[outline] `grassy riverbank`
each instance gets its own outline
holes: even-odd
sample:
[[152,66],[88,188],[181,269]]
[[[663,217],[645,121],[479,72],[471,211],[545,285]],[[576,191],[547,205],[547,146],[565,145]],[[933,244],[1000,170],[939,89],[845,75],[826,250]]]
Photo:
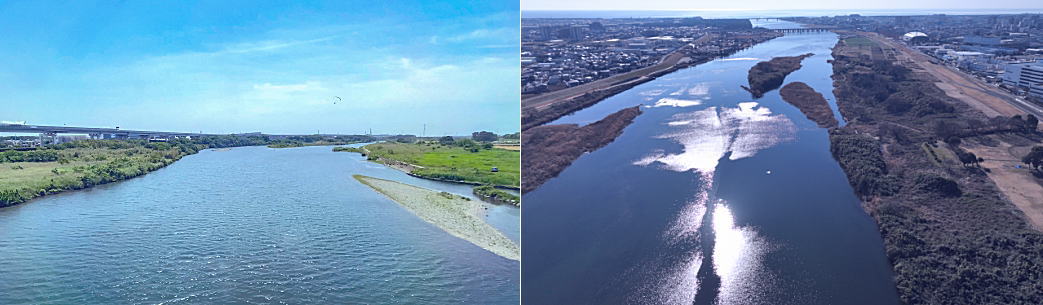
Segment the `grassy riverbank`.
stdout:
[[[935,85],[940,80],[913,63],[898,63],[891,48],[861,36],[843,37],[834,49],[834,91],[841,112],[850,124],[830,130],[831,149],[869,213],[878,223],[887,256],[893,267],[899,296],[906,304],[1036,304],[1043,296],[1043,236],[990,178],[988,169],[981,166],[982,160],[967,150],[983,151],[989,137],[995,146],[1004,138],[1018,138],[1030,143],[1042,139],[1035,128],[1025,128],[1022,118],[988,117],[981,110],[948,95]],[[973,139],[973,147],[965,143]]]
[[37,197],[69,190],[76,190],[136,177],[161,168],[174,162],[185,156],[195,154],[202,149],[266,145],[277,143],[264,136],[255,136],[228,135],[226,136],[210,136],[191,139],[174,139],[168,142],[151,143],[144,140],[84,140],[47,146],[28,151],[8,151],[0,152],[0,207],[23,203]]
[[208,146],[190,142],[168,143],[149,143],[141,141],[90,140],[68,143],[34,151],[18,152],[10,151],[3,154],[21,153],[52,156],[55,158],[23,159],[23,162],[0,162],[0,207],[22,203],[39,196],[89,187],[136,177],[163,167]]
[[371,142],[375,141],[375,137],[364,135],[336,136],[308,135],[304,136],[291,136],[284,139],[272,140],[266,147],[273,148],[289,148],[311,146],[321,146],[344,145]]
[[497,230],[482,220],[482,209],[481,204],[458,195],[426,189],[393,181],[359,175],[353,175],[355,179],[364,184],[385,195],[425,221],[434,225],[448,233],[505,258],[518,261],[521,255],[519,247]]
[[[356,150],[341,149],[337,151],[351,151],[364,152],[369,160],[384,163],[417,176],[429,179],[483,185],[491,185],[501,187],[518,188],[520,177],[519,167],[520,151],[490,147],[451,144],[446,145],[435,142],[402,143],[396,142],[383,142],[368,145]],[[494,166],[498,171],[493,171]]]

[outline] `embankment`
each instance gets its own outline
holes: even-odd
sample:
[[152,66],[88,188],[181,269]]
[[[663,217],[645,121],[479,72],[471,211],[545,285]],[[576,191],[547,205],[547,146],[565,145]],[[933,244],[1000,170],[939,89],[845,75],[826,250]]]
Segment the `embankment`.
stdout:
[[640,106],[636,106],[618,111],[597,122],[581,127],[575,124],[547,125],[535,127],[522,133],[522,142],[525,149],[522,158],[522,168],[526,169],[525,174],[522,178],[522,191],[527,192],[535,189],[546,181],[556,176],[576,159],[585,153],[594,151],[612,142],[641,113]]
[[458,195],[426,189],[398,182],[360,175],[352,175],[355,179],[393,200],[423,220],[434,225],[448,233],[505,258],[516,261],[520,260],[520,248],[496,229],[483,221],[480,214],[482,209],[481,204]]
[[750,69],[748,75],[748,79],[749,87],[742,86],[752,94],[754,98],[758,98],[762,97],[764,93],[779,88],[787,75],[801,68],[801,61],[806,58],[814,54],[808,53],[798,56],[776,57],[768,61],[759,62]]
[[820,127],[827,128],[837,127],[838,122],[834,116],[832,110],[829,106],[828,102],[821,93],[817,92],[812,88],[803,82],[793,82],[783,87],[780,92],[781,97],[787,102],[795,106],[811,120],[817,123]]

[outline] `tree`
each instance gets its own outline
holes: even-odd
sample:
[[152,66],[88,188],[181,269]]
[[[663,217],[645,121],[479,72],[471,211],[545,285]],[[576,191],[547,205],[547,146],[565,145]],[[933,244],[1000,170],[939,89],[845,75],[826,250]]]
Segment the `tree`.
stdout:
[[446,136],[439,138],[439,143],[443,145],[452,145],[456,142],[455,141],[452,136]]
[[472,133],[472,138],[474,141],[483,142],[492,142],[498,140],[499,137],[494,133],[486,131],[478,131],[480,132],[476,132]]
[[971,165],[975,165],[979,163],[980,162],[978,157],[974,154],[970,152],[957,152],[959,160],[964,166]]
[[1026,125],[1024,120],[1022,119],[1021,115],[1015,115],[1011,117],[1009,121],[1009,125],[1012,131],[1017,131],[1022,129]]
[[458,141],[457,142],[456,140],[455,145],[462,147],[469,148],[477,148],[478,146],[476,142],[472,140],[468,139],[463,139]]
[[1043,172],[1043,146],[1035,146],[1027,155],[1023,157],[1022,162],[1031,166],[1034,170]]
[[1024,121],[1025,129],[1026,131],[1033,132],[1038,129],[1038,122],[1039,122],[1037,117],[1031,114],[1029,114]]

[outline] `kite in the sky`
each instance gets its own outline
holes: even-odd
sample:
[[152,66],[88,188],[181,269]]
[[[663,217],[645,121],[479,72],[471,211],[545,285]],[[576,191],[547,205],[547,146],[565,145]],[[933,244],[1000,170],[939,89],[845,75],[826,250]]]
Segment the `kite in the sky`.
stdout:
[[335,100],[334,100],[333,104],[337,104],[338,101],[342,101],[342,100],[339,96],[335,96]]

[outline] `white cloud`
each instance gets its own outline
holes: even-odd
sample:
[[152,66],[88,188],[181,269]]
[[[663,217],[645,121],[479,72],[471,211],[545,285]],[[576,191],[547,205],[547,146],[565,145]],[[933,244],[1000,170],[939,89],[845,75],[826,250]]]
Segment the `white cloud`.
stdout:
[[217,53],[247,53],[269,51],[291,47],[312,44],[330,41],[339,37],[335,35],[315,39],[292,41],[270,40],[255,42],[242,43],[233,45]]
[[318,89],[322,89],[321,83],[314,81],[310,81],[302,83],[294,84],[277,85],[270,83],[257,84],[253,85],[253,89],[264,92],[293,92],[314,90]]
[[453,36],[447,38],[444,40],[452,42],[461,42],[475,40],[502,40],[505,38],[516,39],[520,34],[516,28],[494,28],[492,29],[477,29],[466,33]]
[[[204,124],[221,127],[198,127],[213,132],[244,132],[262,128],[267,132],[300,132],[301,127],[330,129],[361,125],[377,128],[382,125],[407,125],[422,119],[432,126],[446,126],[444,132],[463,132],[478,127],[447,127],[458,126],[516,126],[518,92],[516,76],[520,74],[514,51],[500,55],[459,53],[441,54],[380,46],[357,47],[358,41],[328,36],[320,39],[268,39],[217,46],[211,52],[191,51],[140,58],[133,62],[116,63],[87,71],[74,77],[84,84],[81,89],[68,89],[68,94],[91,99],[98,105],[99,112],[109,116],[132,99],[138,112],[163,113],[172,118],[161,123],[162,118],[131,118],[119,119],[127,126],[161,125],[171,128],[192,128]],[[488,118],[489,122],[480,122],[476,119],[459,120],[459,113],[469,113]],[[498,109],[490,115],[479,114],[484,109]],[[333,96],[339,96],[344,101],[333,105]],[[111,101],[112,108],[102,107],[101,101]]]

